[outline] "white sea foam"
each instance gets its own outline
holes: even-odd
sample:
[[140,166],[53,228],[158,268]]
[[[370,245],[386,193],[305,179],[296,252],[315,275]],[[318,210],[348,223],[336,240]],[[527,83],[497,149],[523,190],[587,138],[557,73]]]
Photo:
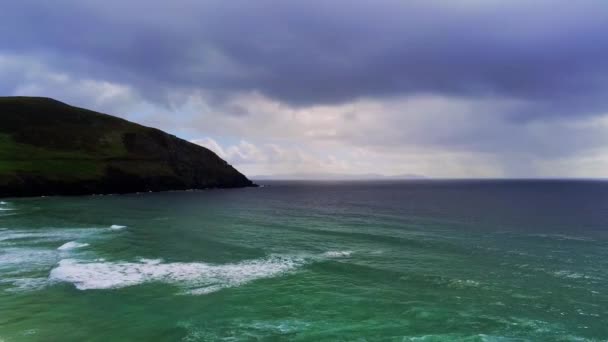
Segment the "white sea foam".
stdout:
[[127,228],[126,226],[122,225],[111,225],[110,228],[112,230],[121,230]]
[[294,270],[306,263],[305,258],[273,255],[266,258],[246,261],[231,264],[217,265],[202,263],[164,263],[158,260],[142,260],[138,262],[95,262],[89,263],[71,259],[65,259],[60,261],[57,267],[52,270],[49,277],[51,281],[69,282],[74,284],[80,290],[120,288],[155,281],[175,284],[184,287],[192,294],[205,294],[217,291],[225,288],[238,286],[257,279],[275,277]]
[[10,230],[0,231],[0,241],[15,240],[23,239],[28,241],[26,242],[50,241],[65,240],[79,238],[96,234],[103,231],[97,228],[46,228],[42,229],[28,229]]
[[58,250],[62,250],[63,251],[68,250],[85,247],[90,245],[87,243],[80,243],[75,241],[71,241],[64,244],[57,248]]
[[[200,262],[180,262],[168,263],[160,259],[142,259],[132,262],[112,262],[101,259],[78,260],[74,259],[61,259],[62,255],[67,251],[88,246],[88,244],[74,240],[63,244],[57,249],[42,248],[27,246],[12,246],[0,251],[0,273],[6,276],[10,274],[12,279],[22,279],[18,282],[13,282],[16,290],[33,290],[39,286],[29,286],[28,279],[23,279],[22,273],[54,267],[46,280],[52,282],[68,282],[74,284],[80,290],[120,288],[150,282],[163,282],[180,286],[186,293],[194,295],[203,295],[231,287],[239,286],[257,279],[276,277],[293,271],[309,263],[329,258],[349,257],[353,251],[329,251],[321,254],[292,256],[274,255],[264,258],[228,264],[211,264]],[[0,235],[11,233],[4,238],[15,238],[32,237],[31,233],[19,233],[3,230]],[[40,284],[39,279],[32,280],[32,284]],[[65,237],[65,231],[54,233]],[[34,234],[35,237],[47,237],[47,235]],[[94,234],[88,238],[95,238]]]
[[0,211],[12,211],[16,209],[8,208],[0,208]]
[[37,334],[38,330],[36,329],[30,329],[23,331],[22,335],[23,334],[25,336],[33,335]]
[[10,283],[13,287],[6,290],[9,292],[34,291],[43,289],[48,283],[48,278],[7,278],[0,281],[1,282]]
[[509,337],[496,335],[477,334],[473,335],[465,335],[454,333],[455,334],[450,333],[446,334],[435,334],[415,336],[406,336],[401,339],[401,341],[406,342],[423,342],[430,341],[428,342],[445,341],[451,341],[474,342],[504,342],[521,341],[518,339],[514,339]]
[[348,250],[344,251],[328,251],[324,253],[323,252],[323,256],[331,258],[350,257],[353,252]]
[[290,333],[304,330],[312,324],[301,320],[283,319],[280,320],[256,321],[240,324],[240,328],[246,331],[250,331],[255,330],[274,333]]
[[528,236],[545,238],[552,239],[563,240],[584,241],[594,241],[593,239],[589,237],[579,236],[574,236],[563,234],[531,234]]
[[8,248],[3,248],[0,252],[0,271],[8,270],[12,271],[19,270],[30,270],[39,268],[52,266],[57,260],[57,253],[54,251],[46,249],[10,247]]
[[7,205],[8,203],[4,201],[0,201],[0,205]]
[[[160,264],[164,261],[161,259],[152,259],[142,258],[138,260],[140,261],[139,262],[151,265],[155,265]],[[101,261],[105,261],[104,259],[100,259]]]
[[568,270],[561,270],[553,272],[553,276],[554,275],[561,278],[574,279],[599,279],[599,278]]
[[463,288],[478,287],[480,286],[480,282],[474,280],[466,279],[453,279],[449,281],[448,286],[448,287],[461,289]]
[[[0,282],[12,285],[7,291],[32,291],[40,288],[42,283],[48,282],[48,275],[43,275],[43,281],[40,280],[41,272],[48,274],[48,270],[55,266],[68,250],[88,246],[88,244],[75,241],[79,239],[87,239],[94,240],[103,237],[107,228],[51,228],[29,229],[12,229],[0,228]],[[104,235],[109,237],[113,234]]]

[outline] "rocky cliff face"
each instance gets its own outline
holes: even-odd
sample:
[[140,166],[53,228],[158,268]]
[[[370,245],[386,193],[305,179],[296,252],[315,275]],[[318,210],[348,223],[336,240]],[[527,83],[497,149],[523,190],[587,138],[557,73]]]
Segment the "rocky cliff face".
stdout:
[[108,115],[75,107],[48,98],[18,97],[0,97],[0,196],[66,195],[119,193],[210,188],[224,188],[254,186],[252,182],[210,150],[155,129],[143,126]]

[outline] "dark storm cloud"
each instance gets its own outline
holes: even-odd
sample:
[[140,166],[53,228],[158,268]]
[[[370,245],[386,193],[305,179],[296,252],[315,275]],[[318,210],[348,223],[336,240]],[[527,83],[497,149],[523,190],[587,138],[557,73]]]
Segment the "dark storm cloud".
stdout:
[[431,94],[472,98],[509,98],[527,103],[509,115],[524,119],[556,115],[586,115],[608,111],[608,4],[603,1],[444,1],[279,1],[262,0],[204,1],[22,1],[4,3],[0,18],[1,40],[0,51],[44,56],[56,66],[71,73],[130,84],[150,98],[161,100],[168,89],[203,90],[224,94],[254,90],[290,105],[330,104],[347,102],[357,98]]

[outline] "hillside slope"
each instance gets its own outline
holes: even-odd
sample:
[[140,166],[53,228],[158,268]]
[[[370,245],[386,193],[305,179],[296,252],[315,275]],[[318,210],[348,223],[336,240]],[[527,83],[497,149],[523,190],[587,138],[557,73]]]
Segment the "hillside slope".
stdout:
[[210,150],[155,129],[139,125],[119,118],[72,106],[48,98],[26,97],[0,97],[0,196],[72,195],[83,194],[123,193],[145,191],[179,190],[198,188],[223,188],[253,186],[252,182]]

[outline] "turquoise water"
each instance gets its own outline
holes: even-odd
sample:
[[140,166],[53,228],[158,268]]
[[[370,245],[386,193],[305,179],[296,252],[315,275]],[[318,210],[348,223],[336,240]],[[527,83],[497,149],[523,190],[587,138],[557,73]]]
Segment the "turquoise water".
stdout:
[[261,188],[105,196],[8,199],[0,205],[0,341],[290,341],[608,341],[608,184],[599,182],[424,182],[350,183],[271,182]]

